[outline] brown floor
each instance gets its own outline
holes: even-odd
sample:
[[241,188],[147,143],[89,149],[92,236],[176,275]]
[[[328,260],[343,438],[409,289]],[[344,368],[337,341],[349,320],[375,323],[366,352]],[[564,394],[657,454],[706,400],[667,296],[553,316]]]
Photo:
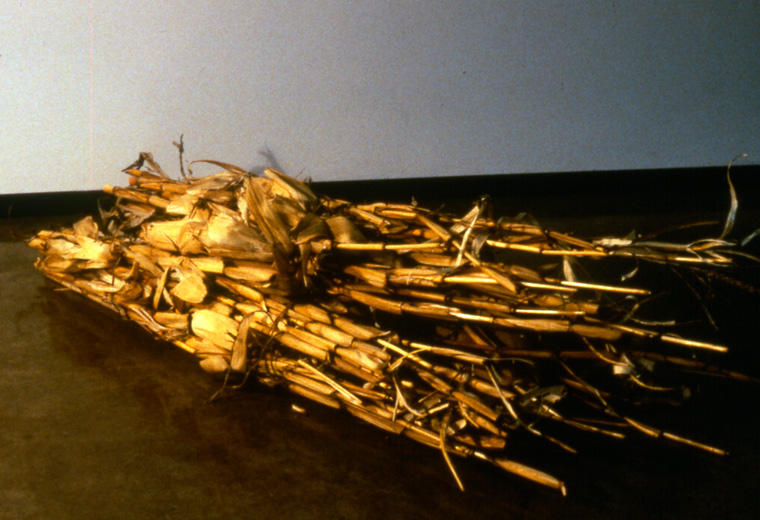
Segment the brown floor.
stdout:
[[[665,418],[671,428],[732,450],[730,457],[715,457],[682,447],[634,439],[630,442],[578,439],[579,455],[569,455],[522,435],[509,440],[508,453],[515,459],[534,464],[567,481],[567,498],[474,461],[455,461],[467,491],[459,492],[439,453],[362,423],[352,417],[282,393],[254,385],[208,405],[206,401],[221,385],[202,372],[190,355],[152,339],[140,329],[68,293],[54,290],[32,266],[37,253],[18,240],[52,222],[35,220],[5,220],[0,248],[1,315],[0,336],[0,519],[133,519],[342,518],[347,519],[542,518],[754,518],[760,509],[758,387],[715,381],[675,416]],[[743,345],[756,348],[757,334]],[[293,403],[305,408],[306,413],[295,412]]]

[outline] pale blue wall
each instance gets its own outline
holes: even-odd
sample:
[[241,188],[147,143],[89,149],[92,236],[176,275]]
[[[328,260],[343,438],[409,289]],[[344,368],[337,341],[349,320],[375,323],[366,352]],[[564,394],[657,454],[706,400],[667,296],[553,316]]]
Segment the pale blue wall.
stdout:
[[250,168],[266,161],[257,153],[268,145],[287,172],[324,180],[353,178],[628,169],[723,165],[739,153],[750,152],[754,163],[760,154],[760,2],[732,1],[538,1],[534,2],[438,1],[124,1],[4,1],[0,15],[0,193],[94,189],[125,181],[118,172],[146,149],[169,169],[176,169],[176,151],[170,142],[184,133],[189,157],[219,159]]

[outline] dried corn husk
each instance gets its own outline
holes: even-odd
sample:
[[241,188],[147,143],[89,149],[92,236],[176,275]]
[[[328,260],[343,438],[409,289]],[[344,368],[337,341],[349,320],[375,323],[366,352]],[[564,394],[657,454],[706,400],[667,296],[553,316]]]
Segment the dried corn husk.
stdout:
[[[740,246],[725,237],[682,245],[611,237],[589,241],[520,221],[492,220],[482,200],[461,219],[414,206],[382,203],[358,205],[315,195],[307,185],[269,168],[259,178],[225,162],[205,161],[225,169],[214,176],[173,180],[163,173],[149,154],[143,154],[126,172],[130,175],[130,188],[104,188],[118,198],[113,209],[102,213],[102,226],[89,217],[60,232],[42,231],[28,243],[43,254],[36,266],[52,280],[134,320],[149,331],[198,357],[202,368],[211,373],[242,372],[325,405],[340,408],[369,423],[441,450],[460,487],[450,454],[483,459],[507,471],[564,492],[562,480],[506,458],[506,438],[518,427],[572,451],[566,442],[543,434],[540,425],[551,420],[571,429],[622,438],[633,431],[718,453],[722,450],[644,424],[616,407],[627,399],[626,388],[637,387],[636,400],[684,395],[684,389],[659,383],[657,374],[696,369],[739,379],[750,378],[700,362],[699,352],[725,353],[725,345],[672,334],[655,320],[637,320],[635,314],[657,288],[640,287],[629,273],[612,283],[580,277],[579,260],[628,259],[708,270],[734,267]],[[585,407],[583,414],[566,416],[563,404],[572,412]]]

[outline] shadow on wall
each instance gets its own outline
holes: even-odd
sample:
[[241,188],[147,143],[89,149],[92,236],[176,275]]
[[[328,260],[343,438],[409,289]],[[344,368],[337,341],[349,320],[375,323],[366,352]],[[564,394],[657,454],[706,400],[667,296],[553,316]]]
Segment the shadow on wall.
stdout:
[[250,172],[256,175],[262,175],[267,168],[271,168],[283,173],[289,174],[284,169],[278,159],[274,151],[272,151],[267,145],[266,147],[258,151],[258,155],[264,158],[264,164],[255,164],[245,169]]

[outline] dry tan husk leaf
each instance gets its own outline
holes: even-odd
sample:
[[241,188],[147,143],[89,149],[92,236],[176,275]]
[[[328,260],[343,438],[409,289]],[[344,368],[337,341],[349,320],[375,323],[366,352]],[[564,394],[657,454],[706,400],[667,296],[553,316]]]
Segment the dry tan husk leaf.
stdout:
[[230,369],[230,365],[225,357],[218,355],[213,355],[201,360],[200,363],[201,368],[205,371],[212,374],[224,374]]
[[145,223],[141,229],[141,239],[153,247],[171,252],[178,252],[184,255],[201,253],[205,250],[198,236],[207,226],[206,222],[199,218],[185,218],[187,219]]
[[208,341],[213,344],[226,350],[231,351],[238,327],[237,321],[224,315],[209,309],[200,309],[192,313],[191,318],[191,331],[200,338]]
[[265,251],[270,250],[263,241],[261,236],[248,227],[240,220],[229,215],[216,213],[211,215],[205,227],[200,230],[198,238],[207,251]]
[[184,267],[173,268],[180,281],[169,291],[171,295],[189,304],[199,304],[203,302],[208,292],[202,274],[199,270],[190,268],[188,264]]
[[87,237],[91,239],[96,239],[99,234],[99,229],[92,217],[88,216],[76,222],[73,226],[73,231],[75,236],[80,237]]
[[188,316],[185,314],[181,314],[174,312],[156,312],[154,315],[154,319],[159,323],[167,327],[178,329],[187,329],[189,322]]

